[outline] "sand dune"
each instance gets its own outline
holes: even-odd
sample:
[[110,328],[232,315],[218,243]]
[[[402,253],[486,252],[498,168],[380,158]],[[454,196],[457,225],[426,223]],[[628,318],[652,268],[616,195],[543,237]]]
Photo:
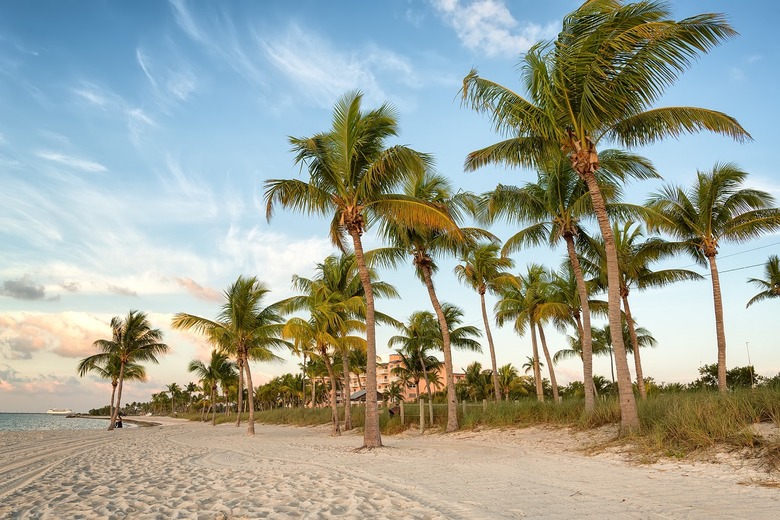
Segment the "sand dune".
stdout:
[[354,432],[335,438],[327,436],[327,429],[257,425],[257,435],[245,436],[245,429],[156,418],[164,426],[151,428],[128,428],[116,431],[0,432],[0,518],[184,518],[188,519],[325,518],[465,519],[484,518],[615,518],[672,519],[723,518],[780,519],[780,494],[771,475],[730,458],[718,464],[659,463],[652,465],[635,465],[614,454],[585,455],[580,450],[592,437],[559,430],[533,429],[461,433],[453,435],[407,433],[382,439],[387,447],[373,451],[356,450],[363,438]]

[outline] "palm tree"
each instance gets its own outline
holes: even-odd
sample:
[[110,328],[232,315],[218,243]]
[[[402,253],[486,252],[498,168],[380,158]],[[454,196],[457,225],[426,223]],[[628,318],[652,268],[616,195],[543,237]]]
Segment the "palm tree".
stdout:
[[451,217],[436,206],[396,194],[396,190],[411,174],[425,172],[431,161],[430,157],[405,146],[384,147],[387,139],[398,134],[396,111],[388,104],[367,112],[361,110],[362,94],[353,91],[340,99],[334,109],[331,130],[310,137],[290,138],[297,164],[308,167],[309,182],[290,179],[272,179],[265,182],[266,217],[270,220],[276,204],[309,214],[332,215],[329,234],[332,242],[344,252],[348,236],[351,240],[366,301],[366,337],[367,355],[364,447],[373,448],[382,446],[376,395],[376,350],[374,294],[365,259],[361,238],[369,222],[386,219],[435,227],[452,228]]
[[[620,278],[620,295],[628,331],[627,349],[633,352],[637,385],[642,399],[647,399],[638,340],[633,317],[629,303],[629,295],[632,287],[642,290],[653,287],[660,288],[679,281],[703,279],[700,275],[690,270],[673,268],[654,271],[650,269],[650,264],[675,254],[680,250],[679,244],[671,243],[656,237],[641,241],[644,236],[640,225],[629,220],[622,224],[613,223],[613,233],[618,259]],[[594,274],[602,289],[606,288],[605,272],[606,258],[603,240],[595,239],[582,242],[583,248],[591,263],[587,266]]]
[[462,264],[455,266],[455,273],[459,280],[478,292],[480,299],[483,321],[491,358],[492,373],[495,399],[499,401],[502,397],[494,345],[489,323],[485,299],[485,293],[489,290],[495,295],[503,285],[514,283],[516,278],[506,271],[514,266],[514,261],[508,257],[498,256],[499,245],[494,243],[478,244],[470,249],[461,257]]
[[176,382],[167,385],[167,390],[170,394],[171,398],[171,415],[175,414],[175,398],[181,394],[181,388]]
[[[345,430],[351,430],[351,411],[348,400],[350,371],[349,352],[355,349],[366,351],[365,339],[354,336],[352,332],[364,332],[366,325],[366,302],[364,289],[357,269],[355,254],[329,255],[323,262],[317,264],[315,278],[309,279],[295,275],[292,280],[293,288],[303,294],[286,299],[280,304],[286,312],[306,311],[312,316],[307,325],[292,319],[293,324],[286,328],[288,334],[298,342],[309,342],[315,347],[317,355],[328,365],[331,361],[329,348],[340,355],[344,382],[345,410]],[[397,297],[398,293],[392,285],[377,280],[376,272],[372,268],[367,269],[373,292],[378,297]],[[380,312],[375,312],[375,320],[384,323],[397,323],[393,319]],[[336,398],[336,375],[328,373],[331,378],[332,406]],[[340,434],[337,408],[333,408],[334,414],[334,434]]]
[[473,362],[468,365],[464,371],[465,377],[464,381],[470,397],[476,401],[489,399],[493,390],[492,379],[492,375],[490,369],[482,370],[482,365],[478,362]]
[[751,278],[747,281],[762,290],[749,300],[746,307],[750,306],[754,303],[767,299],[776,298],[780,297],[780,258],[776,255],[771,255],[764,266],[765,279]]
[[112,318],[110,324],[112,331],[112,340],[101,339],[94,341],[93,346],[99,349],[100,353],[92,356],[93,363],[105,366],[114,357],[118,358],[120,364],[116,400],[108,429],[113,431],[120,406],[126,367],[131,363],[139,364],[143,362],[158,363],[157,356],[169,352],[169,346],[161,342],[164,334],[158,329],[152,329],[146,314],[139,311],[131,310],[124,319],[117,317]]
[[503,394],[505,400],[509,401],[509,396],[510,390],[514,387],[519,375],[518,370],[510,363],[502,366],[498,368],[498,377],[502,396]]
[[195,396],[195,394],[198,390],[198,386],[193,382],[189,382],[184,389],[184,393],[187,398],[187,411],[189,412],[192,406]]
[[671,235],[700,266],[709,266],[712,283],[716,328],[718,367],[718,387],[720,392],[726,392],[726,347],[721,290],[716,260],[720,243],[742,243],[766,233],[780,228],[780,210],[773,207],[774,199],[768,192],[742,187],[748,174],[731,163],[716,164],[710,172],[698,171],[694,185],[688,190],[672,185],[666,185],[658,192],[651,195],[648,204],[654,212],[650,225],[655,229],[659,229]]
[[[87,372],[95,372],[102,379],[106,379],[111,381],[112,389],[111,399],[109,409],[109,415],[113,417],[116,392],[120,375],[121,367],[121,360],[119,356],[106,357],[101,354],[89,356],[81,360],[77,366],[77,372],[80,377],[84,377]],[[147,381],[146,369],[141,365],[129,361],[124,368],[124,380],[139,381]]]
[[[592,363],[591,312],[588,299],[588,290],[576,250],[576,243],[585,235],[580,220],[593,215],[590,194],[585,184],[573,169],[567,157],[562,153],[539,165],[536,183],[527,183],[521,187],[499,185],[496,189],[483,195],[480,207],[480,217],[483,222],[491,223],[497,219],[526,226],[507,240],[502,250],[502,256],[521,250],[523,246],[538,246],[546,243],[551,247],[558,246],[563,238],[575,282],[575,294],[580,303],[576,304],[579,329],[583,345],[583,373],[585,384],[585,409],[591,412],[595,405],[592,383]],[[634,176],[647,177],[655,176],[651,164],[643,157],[614,150],[606,150],[599,155],[601,167],[597,173],[600,188],[606,197],[614,201],[620,193],[618,180],[625,176],[625,172],[634,172]]]
[[[447,328],[445,315],[433,282],[433,275],[438,269],[435,259],[440,256],[459,253],[469,246],[477,236],[490,236],[485,230],[469,229],[460,229],[459,234],[440,227],[393,221],[384,221],[380,233],[391,246],[386,248],[372,251],[372,261],[384,263],[391,266],[398,265],[411,255],[415,273],[425,286],[440,327],[443,339],[442,348],[444,360],[446,389],[447,393],[447,424],[445,430],[449,432],[458,430],[457,403],[453,372],[450,332]],[[443,176],[426,171],[419,175],[410,177],[404,186],[404,195],[432,204],[444,211],[453,219],[453,224],[462,221],[461,212],[474,206],[471,193],[453,194],[451,183]]]
[[[428,395],[430,422],[433,423],[433,415],[431,373],[439,370],[441,363],[436,357],[427,353],[435,347],[442,335],[436,318],[432,313],[425,311],[417,311],[410,315],[406,324],[401,324],[399,328],[402,333],[391,337],[388,341],[388,348],[398,345],[402,346],[397,352],[401,356],[404,367],[411,373],[422,372],[426,385]],[[420,396],[420,390],[418,385],[418,399]]]
[[564,18],[562,28],[554,42],[539,42],[521,58],[522,79],[528,93],[528,99],[497,83],[481,78],[474,69],[463,79],[463,102],[477,111],[490,114],[494,128],[509,138],[469,154],[465,166],[468,171],[489,164],[525,167],[537,167],[563,151],[568,154],[572,167],[586,184],[607,252],[609,289],[608,293],[609,317],[617,356],[622,431],[639,429],[639,422],[623,343],[619,333],[621,318],[617,258],[605,201],[596,174],[601,163],[597,147],[603,139],[627,147],[652,144],[666,137],[707,130],[726,135],[741,141],[750,139],[749,134],[732,118],[720,112],[692,107],[652,108],[654,104],[698,56],[737,34],[719,14],[705,14],[674,22],[665,3],[650,1],[634,4],[623,4],[615,0],[589,0]]
[[216,425],[216,407],[217,387],[220,381],[236,377],[236,365],[228,359],[227,354],[216,349],[211,352],[211,358],[208,365],[199,360],[192,360],[188,365],[188,371],[194,373],[199,379],[205,388],[208,388],[212,410],[212,425]]
[[277,305],[263,306],[263,300],[270,291],[266,286],[255,277],[240,277],[224,292],[225,302],[215,320],[184,313],[177,313],[172,320],[173,329],[192,330],[204,336],[213,344],[224,351],[235,356],[238,370],[237,415],[236,427],[240,426],[243,395],[243,383],[245,374],[249,403],[249,416],[247,434],[254,435],[254,390],[249,361],[274,361],[279,359],[271,350],[288,344],[280,338],[282,318],[277,310]]
[[396,404],[405,399],[403,395],[404,391],[401,381],[392,381],[388,387],[383,394],[385,400],[390,403]]

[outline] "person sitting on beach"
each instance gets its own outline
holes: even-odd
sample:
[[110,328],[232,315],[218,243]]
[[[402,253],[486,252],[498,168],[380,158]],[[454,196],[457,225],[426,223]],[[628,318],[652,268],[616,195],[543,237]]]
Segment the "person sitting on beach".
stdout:
[[118,415],[117,418],[115,425],[116,428],[121,428],[123,427],[121,415]]

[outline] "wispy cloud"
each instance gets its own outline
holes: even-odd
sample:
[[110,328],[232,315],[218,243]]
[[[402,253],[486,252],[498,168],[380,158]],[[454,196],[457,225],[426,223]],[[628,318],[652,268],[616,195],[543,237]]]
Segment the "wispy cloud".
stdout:
[[175,281],[189,293],[199,299],[207,301],[218,302],[223,300],[223,296],[216,290],[202,286],[190,278],[176,278]]
[[[241,36],[230,18],[223,11],[214,12],[201,20],[197,20],[184,0],[169,0],[177,24],[187,36],[204,47],[206,51],[225,63],[246,80],[255,86],[266,86],[265,75],[259,63],[255,61],[256,49],[242,40]],[[200,3],[201,7],[211,5]]]
[[389,50],[370,45],[357,50],[351,49],[345,53],[336,49],[327,41],[319,37],[312,30],[305,30],[296,25],[290,25],[286,33],[279,37],[264,37],[256,36],[269,62],[307,96],[322,107],[332,106],[333,101],[347,90],[360,89],[373,102],[386,100],[387,96],[381,85],[386,81],[399,82],[411,87],[417,87],[423,84],[406,58]]
[[69,167],[88,172],[104,172],[108,171],[105,166],[97,162],[67,155],[59,152],[44,150],[40,150],[36,152],[37,156],[43,159],[61,164]]
[[25,313],[0,315],[0,335],[4,339],[0,347],[4,359],[30,359],[39,353],[48,352],[67,358],[77,358],[93,353],[92,344],[97,338],[110,337],[110,330],[107,324],[86,313],[68,312],[65,313]]
[[183,60],[180,56],[175,59],[178,65],[176,68],[169,66],[157,64],[139,47],[136,51],[136,60],[150,84],[158,101],[164,109],[172,102],[185,102],[197,91],[197,80],[195,74],[186,65],[182,65]]
[[538,40],[554,36],[559,23],[552,22],[544,26],[529,22],[521,22],[515,19],[503,1],[499,0],[433,0],[433,6],[445,22],[453,28],[464,46],[472,50],[482,52],[491,57],[498,56],[513,57],[526,51]]

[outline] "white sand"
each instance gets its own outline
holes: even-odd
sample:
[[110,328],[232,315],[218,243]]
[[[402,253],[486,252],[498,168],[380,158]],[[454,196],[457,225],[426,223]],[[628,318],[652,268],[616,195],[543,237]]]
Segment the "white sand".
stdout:
[[720,464],[663,462],[652,465],[635,465],[614,454],[585,455],[581,449],[591,436],[541,428],[449,434],[384,436],[385,448],[368,451],[354,449],[362,445],[362,435],[350,432],[336,438],[328,436],[328,428],[303,428],[257,425],[257,435],[247,436],[244,428],[156,419],[165,423],[162,427],[69,432],[0,432],[0,518],[143,518],[244,519],[267,518],[335,518],[458,519],[526,518],[757,519],[780,519],[780,489],[772,487],[774,476],[727,456]]

